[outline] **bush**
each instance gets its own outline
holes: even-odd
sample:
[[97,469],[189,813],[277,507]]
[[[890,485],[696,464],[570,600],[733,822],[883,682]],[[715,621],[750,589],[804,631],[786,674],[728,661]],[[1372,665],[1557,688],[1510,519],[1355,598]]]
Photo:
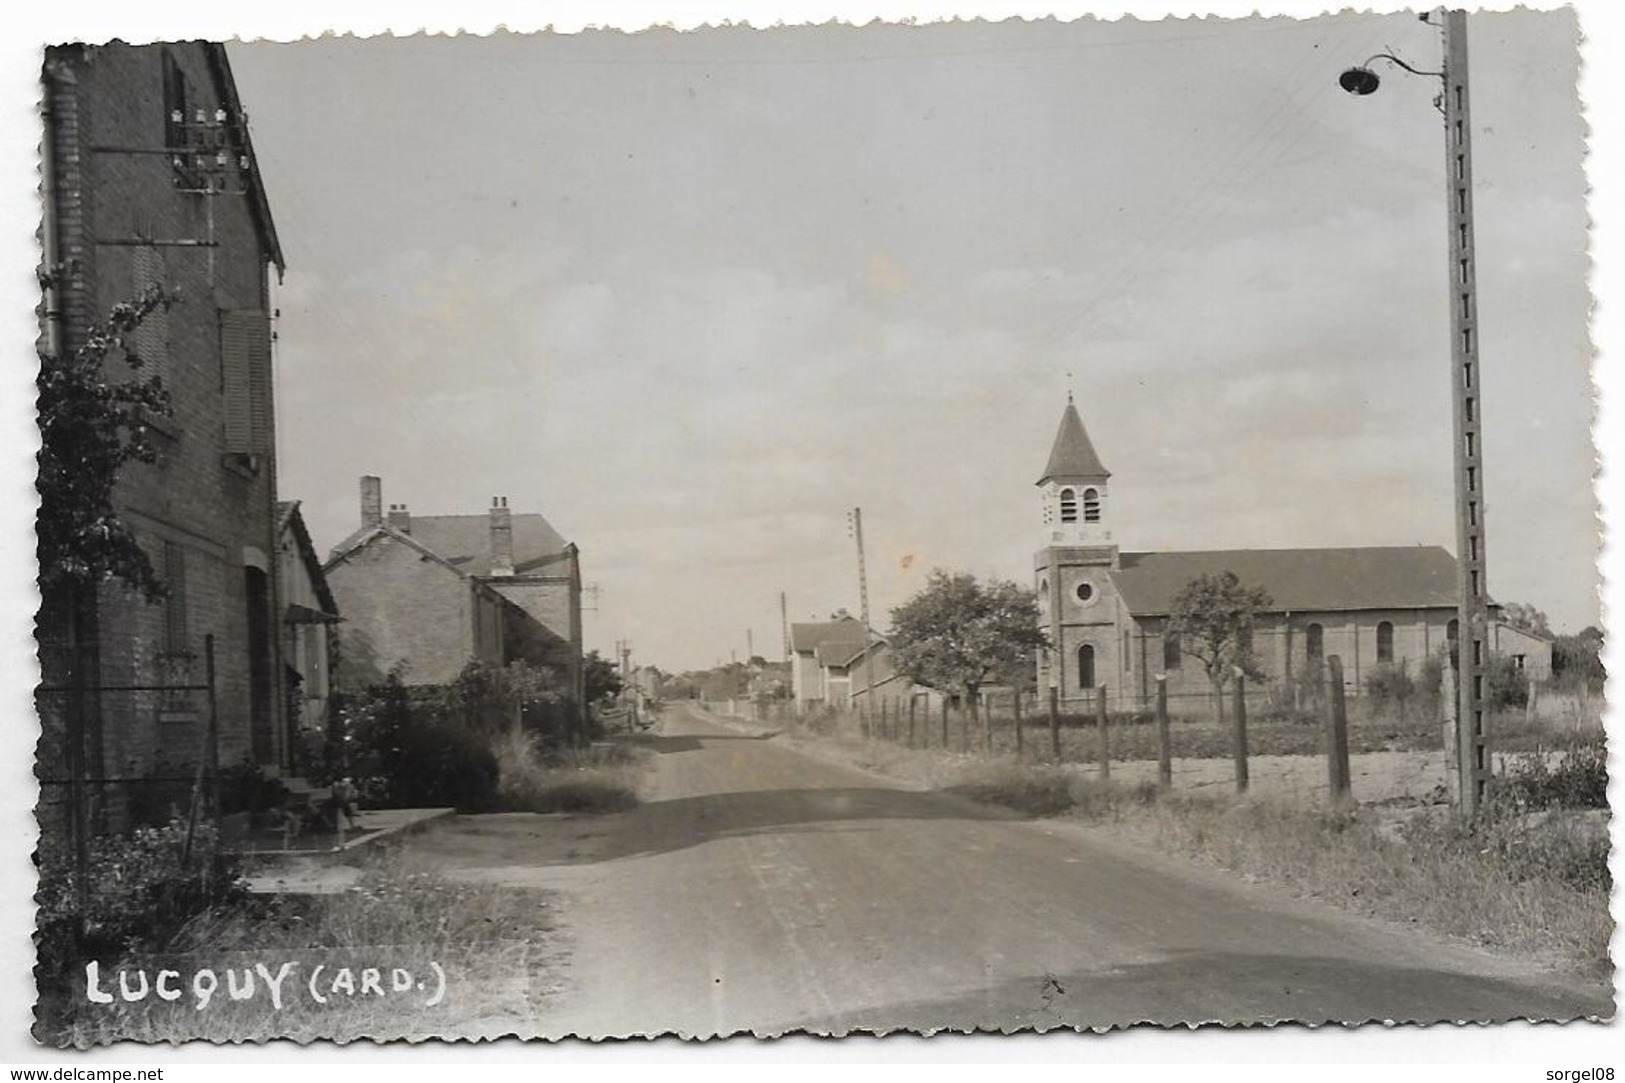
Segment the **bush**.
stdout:
[[1516,759],[1498,781],[1494,791],[1498,799],[1520,810],[1569,809],[1600,809],[1608,807],[1606,749],[1601,743],[1576,743],[1562,751],[1555,765],[1550,765],[1546,754],[1539,752]]
[[179,818],[160,826],[91,839],[84,913],[79,914],[72,852],[56,852],[36,858],[39,865],[38,911],[35,938],[42,1012],[62,1008],[61,999],[68,995],[67,984],[91,958],[105,960],[134,952],[158,950],[188,920],[218,904],[247,899],[236,872],[217,849],[218,835],[212,822],[199,822],[193,832],[190,858],[183,864],[188,821]]
[[416,698],[395,673],[352,703],[341,716],[348,763],[361,804],[374,807],[453,807],[464,812],[488,809],[497,790],[498,768],[485,736],[446,719],[429,697]]
[[1366,673],[1363,680],[1365,692],[1370,704],[1379,709],[1393,708],[1403,714],[1416,695],[1416,683],[1410,674],[1408,660],[1402,660],[1398,663],[1380,663]]
[[1527,706],[1530,684],[1527,674],[1515,665],[1512,659],[1502,654],[1492,654],[1485,669],[1485,694],[1489,707],[1496,709],[1521,708]]

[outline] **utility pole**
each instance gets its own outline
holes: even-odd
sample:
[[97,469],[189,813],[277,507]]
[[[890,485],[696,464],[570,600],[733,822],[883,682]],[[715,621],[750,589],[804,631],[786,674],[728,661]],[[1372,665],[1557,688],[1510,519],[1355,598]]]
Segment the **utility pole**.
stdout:
[[1473,816],[1485,800],[1492,773],[1484,700],[1488,647],[1488,630],[1480,350],[1478,332],[1467,20],[1465,10],[1438,9],[1419,18],[1442,28],[1444,65],[1441,72],[1422,72],[1387,51],[1340,75],[1339,84],[1349,93],[1364,96],[1376,91],[1380,81],[1369,65],[1381,58],[1415,75],[1439,77],[1442,85],[1437,104],[1443,116],[1446,148],[1446,186],[1448,237],[1447,293],[1450,315],[1454,485],[1457,550],[1456,725],[1457,791],[1462,813]]
[[751,658],[755,656],[753,641],[753,630],[747,627],[747,665]]
[[1458,766],[1462,812],[1472,816],[1484,800],[1491,775],[1483,688],[1488,658],[1488,634],[1483,493],[1482,426],[1473,209],[1468,49],[1465,10],[1443,11],[1444,71],[1444,110],[1447,150],[1450,306],[1452,314],[1452,368],[1458,583],[1458,647],[1459,657]]
[[783,658],[784,662],[789,662],[791,655],[791,644],[787,608],[787,599],[785,591],[781,591],[779,596],[781,615],[781,623]]
[[872,642],[866,571],[866,558],[862,526],[862,516],[861,507],[853,507],[849,517],[851,530],[856,542],[858,575],[859,579],[861,617],[865,632],[864,662],[865,712],[869,712],[873,695]]

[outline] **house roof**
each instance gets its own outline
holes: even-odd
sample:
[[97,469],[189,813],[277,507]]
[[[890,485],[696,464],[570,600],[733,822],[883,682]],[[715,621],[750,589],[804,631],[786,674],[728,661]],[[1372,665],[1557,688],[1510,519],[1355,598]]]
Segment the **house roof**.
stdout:
[[1045,471],[1038,481],[1040,485],[1051,479],[1072,478],[1103,481],[1110,477],[1110,473],[1101,462],[1085,429],[1077,409],[1069,396]]
[[277,505],[278,531],[291,533],[321,608],[318,615],[325,620],[338,620],[338,608],[329,588],[324,571],[302,517],[299,501],[279,501]]
[[[482,577],[491,575],[491,531],[489,514],[469,515],[411,516],[410,537],[469,575]],[[568,543],[540,513],[512,514],[513,554],[516,574],[522,574],[539,569],[560,558]]]
[[821,641],[814,650],[814,657],[821,665],[843,667],[850,664],[863,654],[867,642],[860,634],[860,638],[831,638]]
[[1139,616],[1171,613],[1176,595],[1192,580],[1206,574],[1234,573],[1245,586],[1262,588],[1272,597],[1271,611],[1394,609],[1450,607],[1456,606],[1456,559],[1440,546],[1205,551],[1121,554],[1120,567],[1111,577],[1129,610]]
[[791,647],[794,652],[814,652],[824,640],[835,639],[856,640],[860,649],[864,639],[862,622],[855,617],[845,616],[832,621],[791,623]]

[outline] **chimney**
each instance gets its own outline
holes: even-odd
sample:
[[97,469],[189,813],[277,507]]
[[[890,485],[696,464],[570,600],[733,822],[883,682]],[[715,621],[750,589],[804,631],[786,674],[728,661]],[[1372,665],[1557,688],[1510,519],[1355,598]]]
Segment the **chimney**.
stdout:
[[361,525],[363,529],[377,527],[383,522],[383,509],[381,493],[381,478],[371,475],[365,475],[360,478],[360,499]]
[[410,535],[410,517],[407,504],[390,504],[388,515],[388,525],[393,529],[403,534]]
[[514,572],[512,521],[506,497],[494,497],[489,511],[491,556],[491,576],[512,576]]

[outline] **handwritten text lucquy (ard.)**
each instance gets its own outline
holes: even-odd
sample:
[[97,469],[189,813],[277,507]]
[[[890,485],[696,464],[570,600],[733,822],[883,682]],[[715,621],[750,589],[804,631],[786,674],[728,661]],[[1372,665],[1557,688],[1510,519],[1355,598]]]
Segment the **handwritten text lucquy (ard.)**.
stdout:
[[85,1002],[93,1004],[137,1003],[151,998],[170,1003],[188,1002],[201,1012],[219,997],[236,1002],[265,998],[274,1010],[281,1010],[292,997],[305,996],[318,1005],[364,997],[415,999],[420,1006],[433,1008],[445,1000],[446,974],[438,962],[430,962],[428,975],[398,966],[331,966],[319,963],[304,969],[298,961],[283,961],[273,967],[258,961],[251,966],[201,967],[189,971],[165,967],[122,967],[104,976],[99,961],[90,961],[85,968]]

